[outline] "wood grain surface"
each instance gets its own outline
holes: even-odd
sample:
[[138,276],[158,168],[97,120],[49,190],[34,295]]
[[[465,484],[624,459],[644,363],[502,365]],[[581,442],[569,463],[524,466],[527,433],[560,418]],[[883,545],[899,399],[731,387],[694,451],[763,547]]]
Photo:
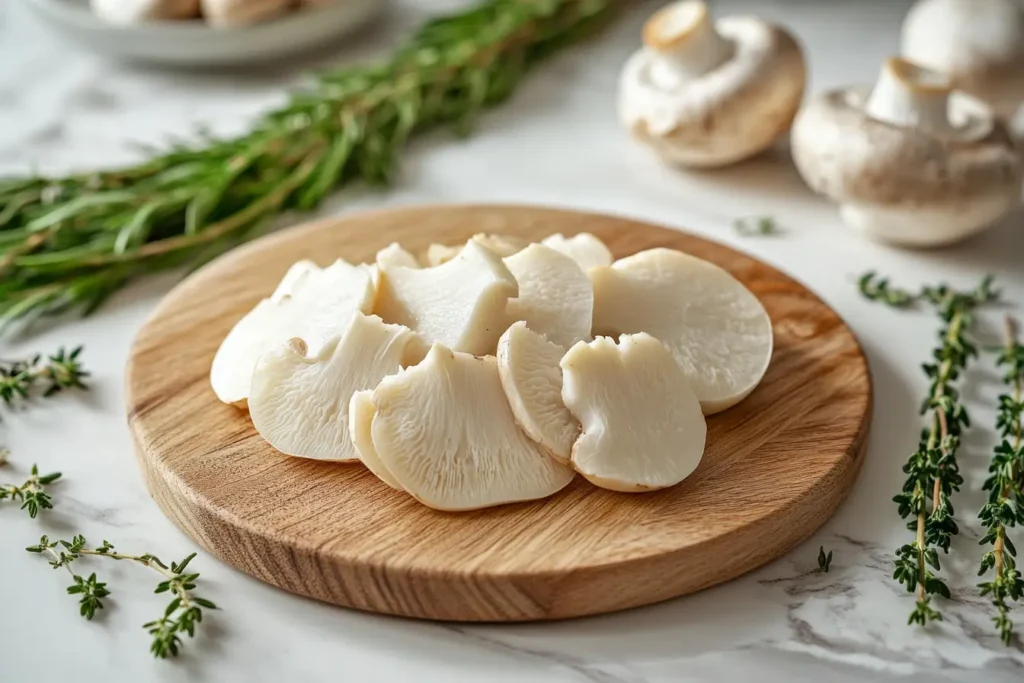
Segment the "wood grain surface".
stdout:
[[[508,621],[553,619],[608,612],[673,598],[729,580],[782,555],[820,526],[847,495],[863,458],[871,410],[871,382],[865,358],[853,334],[830,308],[799,283],[753,258],[701,238],[622,218],[528,207],[436,206],[357,215],[293,228],[242,247],[192,275],[167,296],[136,337],[127,369],[127,411],[139,461],[151,494],[167,515],[206,550],[242,571],[287,590],[343,606],[410,617],[467,621]],[[646,494],[620,494],[595,488],[581,478],[551,499],[467,513],[437,512],[384,485],[363,467],[290,458],[275,451],[258,436],[245,412],[217,402],[207,378],[216,347],[237,320],[272,289],[291,263],[306,257],[325,265],[340,256],[352,262],[367,261],[393,240],[418,253],[432,242],[457,243],[480,231],[516,234],[535,240],[553,233],[593,232],[619,257],[657,246],[680,249],[725,267],[761,299],[772,319],[777,346],[764,383],[743,403],[708,420],[707,451],[696,473],[675,488]]]

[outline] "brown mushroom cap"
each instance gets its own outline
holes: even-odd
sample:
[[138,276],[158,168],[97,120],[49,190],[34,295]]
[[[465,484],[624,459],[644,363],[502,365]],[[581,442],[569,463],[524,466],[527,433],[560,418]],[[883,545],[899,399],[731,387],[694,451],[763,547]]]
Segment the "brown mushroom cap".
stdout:
[[953,134],[939,134],[878,120],[865,113],[864,108],[868,93],[866,87],[826,92],[809,103],[797,118],[792,134],[793,158],[803,178],[814,191],[828,196],[836,202],[909,208],[947,206],[955,211],[958,207],[988,199],[1007,210],[1018,200],[1022,179],[1022,162],[1005,125],[998,121],[986,104],[969,95],[955,91],[950,99],[950,119],[959,123]]
[[793,37],[783,29],[755,17],[735,16],[715,21],[715,28],[733,47],[732,56],[704,75],[684,83],[672,91],[661,90],[650,80],[649,73],[654,56],[650,49],[640,51],[628,62],[623,72],[620,108],[625,121],[635,136],[652,147],[668,161],[696,167],[724,165],[749,157],[768,148],[789,129],[800,107],[806,78],[806,70],[801,48]]

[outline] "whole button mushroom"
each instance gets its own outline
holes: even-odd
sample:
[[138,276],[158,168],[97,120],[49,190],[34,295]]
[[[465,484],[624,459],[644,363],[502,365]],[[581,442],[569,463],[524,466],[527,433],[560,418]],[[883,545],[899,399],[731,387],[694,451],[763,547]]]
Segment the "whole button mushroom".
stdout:
[[966,238],[996,221],[1018,203],[1022,178],[1022,162],[1007,130],[984,101],[953,89],[947,76],[899,58],[887,60],[873,90],[850,88],[831,91],[818,96],[803,109],[794,124],[792,140],[793,158],[803,178],[813,190],[839,203],[842,220],[870,237],[904,246],[923,247],[944,245]]
[[643,32],[644,47],[629,58],[621,75],[619,105],[622,121],[637,138],[651,146],[666,162],[693,167],[718,167],[741,161],[767,149],[789,129],[802,100],[806,76],[804,60],[798,43],[783,29],[752,16],[728,16],[712,22],[705,2],[687,0],[667,6],[648,19]]
[[270,19],[282,14],[291,9],[292,4],[291,0],[202,0],[202,12],[208,23],[214,26],[228,27],[243,26]]
[[1024,13],[1013,0],[920,0],[909,12],[902,26],[901,52],[903,57],[915,63],[950,75],[953,87],[973,94],[989,102],[1000,117],[1009,118],[1024,99]]
[[199,16],[200,0],[91,0],[91,8],[96,15],[110,23],[126,25],[145,21],[189,19]]

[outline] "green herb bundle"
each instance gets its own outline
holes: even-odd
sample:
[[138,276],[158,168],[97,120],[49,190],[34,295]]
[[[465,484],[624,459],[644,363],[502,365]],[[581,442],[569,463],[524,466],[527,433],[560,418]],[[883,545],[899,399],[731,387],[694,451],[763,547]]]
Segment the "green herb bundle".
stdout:
[[1016,549],[1006,531],[1019,524],[1024,525],[1024,346],[1018,341],[1013,320],[1006,318],[1006,343],[998,362],[1006,370],[1003,379],[1009,391],[999,397],[996,427],[1002,439],[994,451],[989,468],[989,476],[983,487],[990,496],[978,515],[987,532],[979,543],[993,547],[982,556],[979,577],[994,569],[994,578],[978,585],[982,595],[989,595],[997,613],[993,620],[1003,642],[1010,646],[1013,633],[1013,623],[1009,616],[1010,607],[1007,600],[1020,600],[1024,595],[1024,579],[1015,562]]
[[921,407],[921,414],[929,416],[917,448],[902,469],[907,476],[900,493],[894,497],[901,518],[908,519],[907,528],[915,533],[914,541],[900,547],[896,553],[894,578],[916,595],[916,603],[907,622],[924,625],[942,616],[931,604],[931,595],[951,596],[948,587],[937,574],[941,567],[937,550],[948,553],[952,536],[959,532],[951,499],[963,483],[956,458],[963,429],[971,425],[968,412],[961,402],[956,383],[972,358],[976,358],[979,352],[967,335],[974,323],[974,311],[978,306],[998,299],[998,294],[992,287],[992,278],[987,278],[972,292],[958,292],[945,285],[924,288],[919,294],[890,287],[888,280],[878,278],[874,273],[867,273],[859,281],[861,293],[867,298],[897,308],[905,308],[923,299],[935,306],[943,323],[932,360],[922,366],[930,381],[928,393]]
[[465,132],[482,109],[507,99],[532,65],[604,22],[617,0],[489,0],[464,13],[430,21],[386,62],[325,72],[310,87],[295,94],[286,106],[263,117],[248,134],[232,139],[202,138],[197,144],[180,146],[133,167],[55,178],[31,177],[0,180],[0,322],[22,321],[70,310],[92,311],[130,279],[161,269],[198,265],[266,230],[269,219],[286,210],[312,210],[336,187],[358,179],[383,184],[393,179],[400,151],[409,135],[446,122]]

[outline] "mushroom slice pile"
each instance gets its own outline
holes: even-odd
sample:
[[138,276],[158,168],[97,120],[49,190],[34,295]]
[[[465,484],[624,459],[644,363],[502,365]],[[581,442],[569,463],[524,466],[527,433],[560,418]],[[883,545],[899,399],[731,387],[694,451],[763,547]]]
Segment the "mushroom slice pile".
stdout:
[[594,334],[610,336],[646,332],[665,344],[681,366],[706,415],[721,411],[739,402],[755,389],[767,370],[773,347],[771,322],[764,308],[754,295],[724,270],[708,262],[674,250],[659,248],[641,252],[615,262],[612,266],[590,270],[595,295]]
[[506,307],[509,299],[516,297],[519,291],[516,280],[497,254],[471,239],[454,259],[439,266],[422,269],[379,263],[380,278],[375,311],[385,321],[404,325],[416,331],[427,344],[440,343],[455,350],[478,355],[493,353],[499,336],[507,326]]
[[593,267],[610,265],[613,260],[612,254],[606,245],[597,237],[589,233],[580,233],[568,238],[560,234],[554,234],[542,240],[541,244],[553,249],[570,257],[586,272]]
[[[472,240],[486,247],[500,256],[505,257],[513,255],[527,246],[528,242],[520,238],[508,235],[479,233],[473,236]],[[437,266],[451,260],[463,249],[462,245],[453,245],[431,244],[426,253],[426,265],[431,266]]]
[[518,283],[518,296],[508,301],[507,312],[512,321],[522,320],[533,330],[544,335],[550,341],[567,348],[578,341],[590,339],[593,311],[593,289],[589,278],[573,259],[541,244],[533,244],[503,261]]
[[382,463],[407,492],[428,506],[442,510],[467,510],[548,497],[567,486],[575,473],[548,456],[542,448],[527,437],[517,425],[501,386],[496,361],[491,357],[479,358],[434,344],[424,361],[393,376],[386,377],[373,392],[372,443]]
[[355,392],[352,396],[349,406],[348,422],[350,438],[359,454],[359,458],[370,471],[390,487],[400,491],[404,490],[399,482],[394,477],[381,460],[372,441],[372,422],[376,412],[372,402],[373,390],[368,389]]
[[307,262],[294,265],[272,296],[260,302],[234,326],[222,343],[213,360],[210,377],[213,390],[221,401],[242,406],[248,397],[254,369],[260,357],[266,352],[279,347],[291,338],[301,338],[311,354],[318,355],[328,341],[343,331],[354,312],[369,313],[374,301],[374,282],[365,268],[339,261],[322,270]]
[[554,458],[568,465],[572,445],[579,432],[579,424],[566,408],[562,400],[562,371],[559,364],[565,353],[564,348],[547,340],[520,321],[512,325],[499,339],[497,361],[501,383],[516,420],[529,437],[544,447]]
[[327,343],[317,355],[307,356],[304,341],[296,338],[261,356],[253,374],[248,404],[253,423],[260,435],[276,449],[288,455],[324,460],[359,461],[359,454],[350,437],[348,422],[351,397],[356,391],[374,388],[384,376],[400,371],[414,333],[406,327],[384,324],[379,318],[356,313],[344,333]]
[[598,338],[589,343],[579,342],[561,360],[564,377],[562,396],[566,406],[580,421],[583,430],[572,448],[572,465],[588,480],[600,487],[623,492],[636,492],[665,488],[679,483],[695,470],[703,455],[706,437],[706,423],[697,398],[672,354],[656,339],[646,334],[622,335],[618,345],[610,338]]

